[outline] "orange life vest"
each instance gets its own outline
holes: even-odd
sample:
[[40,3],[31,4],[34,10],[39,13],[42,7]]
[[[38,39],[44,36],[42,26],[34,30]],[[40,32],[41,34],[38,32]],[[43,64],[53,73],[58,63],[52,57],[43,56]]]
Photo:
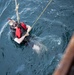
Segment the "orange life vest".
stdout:
[[18,27],[17,26],[15,33],[16,37],[19,38],[20,38],[22,33],[21,34],[21,29]]
[[[18,38],[21,38],[22,35],[21,28],[17,27],[15,32],[15,36]],[[22,21],[20,24],[23,29],[26,30],[27,30],[26,23],[25,25]]]
[[21,27],[25,29],[23,30],[27,30],[26,24],[23,22],[21,22]]

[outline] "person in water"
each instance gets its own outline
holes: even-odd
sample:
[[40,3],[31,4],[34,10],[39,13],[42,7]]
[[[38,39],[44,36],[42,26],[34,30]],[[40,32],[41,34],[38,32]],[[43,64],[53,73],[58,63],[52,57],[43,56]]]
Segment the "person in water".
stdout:
[[23,22],[22,22],[18,24],[18,22],[14,20],[10,19],[9,18],[9,23],[12,35],[13,35],[13,40],[19,44],[20,44],[24,41],[28,41],[26,39],[27,36],[29,36],[29,32],[31,31],[31,26],[27,25]]

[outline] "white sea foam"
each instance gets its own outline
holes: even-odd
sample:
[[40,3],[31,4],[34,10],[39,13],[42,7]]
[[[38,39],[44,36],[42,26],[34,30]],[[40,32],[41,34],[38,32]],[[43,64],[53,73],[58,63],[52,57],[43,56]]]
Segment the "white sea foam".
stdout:
[[37,41],[43,42],[44,40],[48,40],[48,42],[53,41],[51,42],[55,42],[59,45],[60,45],[62,41],[61,37],[59,37],[56,35],[49,35],[42,37],[36,37],[38,36],[34,37],[39,40]]
[[10,39],[10,35],[11,31],[9,31],[7,35],[8,37],[8,39]]
[[35,52],[39,54],[44,51],[47,51],[47,47],[44,45],[40,43],[36,43],[35,45],[34,43],[33,49]]
[[25,65],[23,64],[20,66],[19,66],[15,72],[16,73],[23,71],[25,69]]
[[6,3],[3,10],[2,11],[0,15],[0,18],[4,12],[7,8],[11,1],[11,0],[8,2],[6,2]]
[[33,48],[31,48],[37,51],[37,53],[39,53],[40,49],[40,47],[39,46],[34,44]]
[[34,44],[32,48],[35,52],[39,54],[44,51],[47,51],[47,47],[39,41],[37,40],[31,39],[31,42],[35,43]]
[[43,51],[47,51],[48,50],[46,46],[47,45],[45,45],[40,42],[46,41],[44,40],[48,40],[48,44],[50,42],[51,45],[53,43],[55,45],[61,45],[62,39],[59,37],[55,35],[48,35],[44,37],[36,37],[35,35],[35,40],[32,39],[31,41],[34,42],[33,50],[37,53],[39,54],[40,53]]
[[0,31],[0,38],[2,33],[6,27],[8,23],[7,21],[3,26]]

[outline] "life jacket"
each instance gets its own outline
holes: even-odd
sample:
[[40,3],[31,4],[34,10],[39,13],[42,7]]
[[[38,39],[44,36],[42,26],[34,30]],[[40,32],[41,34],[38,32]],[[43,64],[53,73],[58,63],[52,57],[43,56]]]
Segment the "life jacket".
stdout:
[[19,27],[17,27],[15,32],[15,36],[18,38],[21,38],[21,33],[22,35],[21,30]]
[[27,30],[26,24],[23,22],[21,22],[21,27],[25,30]]
[[18,38],[21,38],[22,34],[22,30],[21,28],[23,28],[26,32],[27,29],[26,24],[25,24],[22,22],[20,23],[21,27],[20,29],[20,27],[17,27],[15,32],[15,36]]

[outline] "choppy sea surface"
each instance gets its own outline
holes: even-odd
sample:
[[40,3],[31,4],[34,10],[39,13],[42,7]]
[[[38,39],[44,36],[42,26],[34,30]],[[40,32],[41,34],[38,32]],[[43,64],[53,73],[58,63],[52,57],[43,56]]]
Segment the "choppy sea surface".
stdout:
[[[21,46],[14,43],[10,37],[10,30],[8,24],[8,18],[12,18],[12,19],[16,20],[15,5],[14,0],[0,0],[0,75],[52,75],[52,74],[54,71],[62,56],[65,49],[66,48],[69,41],[73,33],[74,29],[74,0],[52,0],[51,4],[48,7],[44,13],[37,22],[33,28],[31,32],[31,41],[32,41],[36,44],[38,44],[40,48],[39,50],[35,50],[28,46]],[[35,21],[40,14],[43,10],[49,1],[50,0],[18,0],[19,6],[20,21],[22,21],[31,26],[32,26]]]

